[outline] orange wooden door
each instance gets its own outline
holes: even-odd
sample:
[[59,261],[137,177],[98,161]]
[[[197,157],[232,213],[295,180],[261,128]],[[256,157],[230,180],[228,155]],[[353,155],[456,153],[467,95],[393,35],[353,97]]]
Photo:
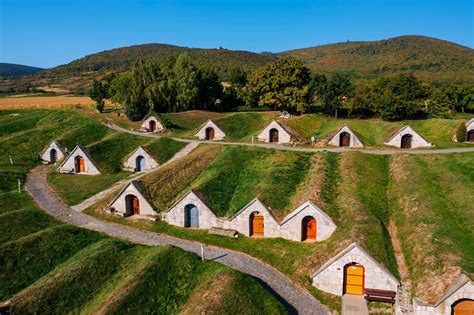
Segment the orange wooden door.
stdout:
[[464,300],[466,301],[462,301],[456,304],[454,308],[454,315],[474,315],[474,301],[472,300]]
[[364,267],[361,265],[355,264],[357,265],[350,265],[345,268],[345,293],[349,294],[364,295]]
[[132,207],[133,209],[133,213],[136,214],[140,214],[139,201],[139,199],[137,197],[133,197]]
[[305,228],[306,236],[305,234],[305,239],[312,240],[316,240],[317,228],[317,223],[315,219],[313,218],[307,218],[306,221]]
[[252,231],[253,231],[252,235],[259,236],[264,236],[264,219],[263,215],[259,214],[255,214],[252,218]]
[[79,161],[79,169],[81,173],[85,172],[85,161],[82,157]]

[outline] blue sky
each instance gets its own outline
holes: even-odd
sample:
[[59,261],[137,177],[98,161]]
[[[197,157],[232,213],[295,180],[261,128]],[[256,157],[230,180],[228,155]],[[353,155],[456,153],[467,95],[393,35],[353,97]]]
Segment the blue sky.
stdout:
[[79,1],[69,0],[58,1],[46,0],[0,0],[0,61],[44,67],[56,66],[99,51],[120,47],[146,43],[166,43],[191,47],[219,47],[255,51],[270,51],[275,52],[349,40],[376,40],[402,35],[413,34],[430,36],[452,41],[474,49],[474,0],[468,1],[452,0],[440,1],[436,0],[388,1],[377,0],[365,1],[296,0],[290,1],[270,0],[238,1],[231,0],[171,1],[145,0],[83,0]]

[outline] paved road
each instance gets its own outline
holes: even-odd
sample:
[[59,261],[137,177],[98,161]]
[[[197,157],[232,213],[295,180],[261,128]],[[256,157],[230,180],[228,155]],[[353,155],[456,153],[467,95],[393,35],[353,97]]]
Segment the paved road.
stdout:
[[[45,177],[50,169],[49,166],[41,165],[32,170],[27,177],[25,188],[32,196],[41,209],[60,220],[73,225],[103,233],[115,237],[137,243],[151,246],[162,245],[172,245],[200,255],[201,251],[201,244],[196,242],[183,240],[165,235],[141,230],[118,224],[101,220],[73,210],[64,204],[48,184]],[[216,261],[250,275],[258,279],[287,305],[290,313],[301,314],[329,314],[329,310],[305,290],[291,282],[288,277],[267,264],[245,254],[230,250],[213,246],[204,246],[205,259]]]
[[[455,153],[474,152],[474,147],[473,147],[442,149],[385,149],[361,149],[351,148],[353,149],[345,148],[314,148],[292,147],[278,144],[260,143],[230,142],[220,141],[212,142],[201,140],[197,140],[173,137],[170,137],[171,139],[182,142],[193,143],[210,143],[224,145],[235,145],[252,146],[266,148],[289,151],[312,152],[360,152],[368,154],[385,155],[408,154],[438,154]],[[111,129],[120,132],[124,132],[140,136],[152,138],[161,138],[161,136],[155,134],[133,131],[120,127],[111,123],[106,124],[106,126]]]
[[[149,173],[150,172],[143,172],[131,177],[128,177],[115,183],[115,184],[105,190],[98,193],[92,196],[78,204],[70,207],[74,210],[79,211],[83,211],[88,208],[95,204],[101,200],[112,192],[121,188],[126,184],[133,180],[136,180]],[[188,154],[195,148],[200,144],[197,143],[190,143],[179,151],[169,160],[163,164],[156,168],[150,171],[155,171],[161,167],[178,159]]]

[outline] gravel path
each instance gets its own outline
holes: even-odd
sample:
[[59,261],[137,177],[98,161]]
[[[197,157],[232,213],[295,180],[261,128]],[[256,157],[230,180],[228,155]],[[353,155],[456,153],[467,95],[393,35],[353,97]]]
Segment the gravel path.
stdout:
[[[410,154],[440,154],[453,153],[474,152],[474,147],[442,149],[368,149],[359,149],[351,148],[353,149],[343,148],[313,148],[291,147],[277,144],[261,143],[229,142],[221,141],[212,142],[201,140],[197,140],[173,137],[170,137],[171,139],[182,142],[193,143],[210,143],[224,145],[236,145],[251,146],[281,150],[289,151],[312,152],[360,152],[368,154],[383,155]],[[155,134],[132,131],[110,123],[106,124],[106,126],[111,129],[120,132],[124,132],[140,136],[154,138],[161,138],[161,136]]]
[[[115,237],[137,243],[151,246],[162,245],[172,245],[200,255],[201,251],[201,244],[196,242],[183,240],[165,235],[141,230],[118,224],[101,220],[73,210],[64,204],[48,184],[45,177],[50,170],[49,166],[41,165],[32,170],[27,177],[25,188],[32,196],[41,209],[60,220],[73,225],[103,233]],[[299,314],[330,314],[328,309],[312,296],[304,289],[293,283],[283,274],[267,264],[245,254],[214,246],[204,246],[204,255],[206,259],[218,262],[250,275],[258,279],[270,290],[286,304],[290,313]]]
[[188,154],[195,148],[200,144],[198,143],[190,143],[179,151],[169,160],[157,168],[147,172],[140,173],[134,176],[126,178],[117,182],[110,187],[92,196],[78,204],[70,207],[74,210],[79,211],[83,211],[88,208],[95,204],[101,200],[114,191],[118,190],[131,181],[138,179],[147,174],[151,172],[155,171],[163,166],[176,160]]

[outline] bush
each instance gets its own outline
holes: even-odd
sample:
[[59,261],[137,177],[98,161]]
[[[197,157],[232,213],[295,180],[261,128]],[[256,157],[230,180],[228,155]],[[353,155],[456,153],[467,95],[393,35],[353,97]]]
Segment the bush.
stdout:
[[466,141],[467,135],[467,131],[466,126],[464,120],[463,123],[462,121],[457,129],[456,134],[456,138],[458,142],[462,142]]
[[105,105],[103,100],[101,100],[97,102],[96,105],[96,109],[101,113],[103,112]]

